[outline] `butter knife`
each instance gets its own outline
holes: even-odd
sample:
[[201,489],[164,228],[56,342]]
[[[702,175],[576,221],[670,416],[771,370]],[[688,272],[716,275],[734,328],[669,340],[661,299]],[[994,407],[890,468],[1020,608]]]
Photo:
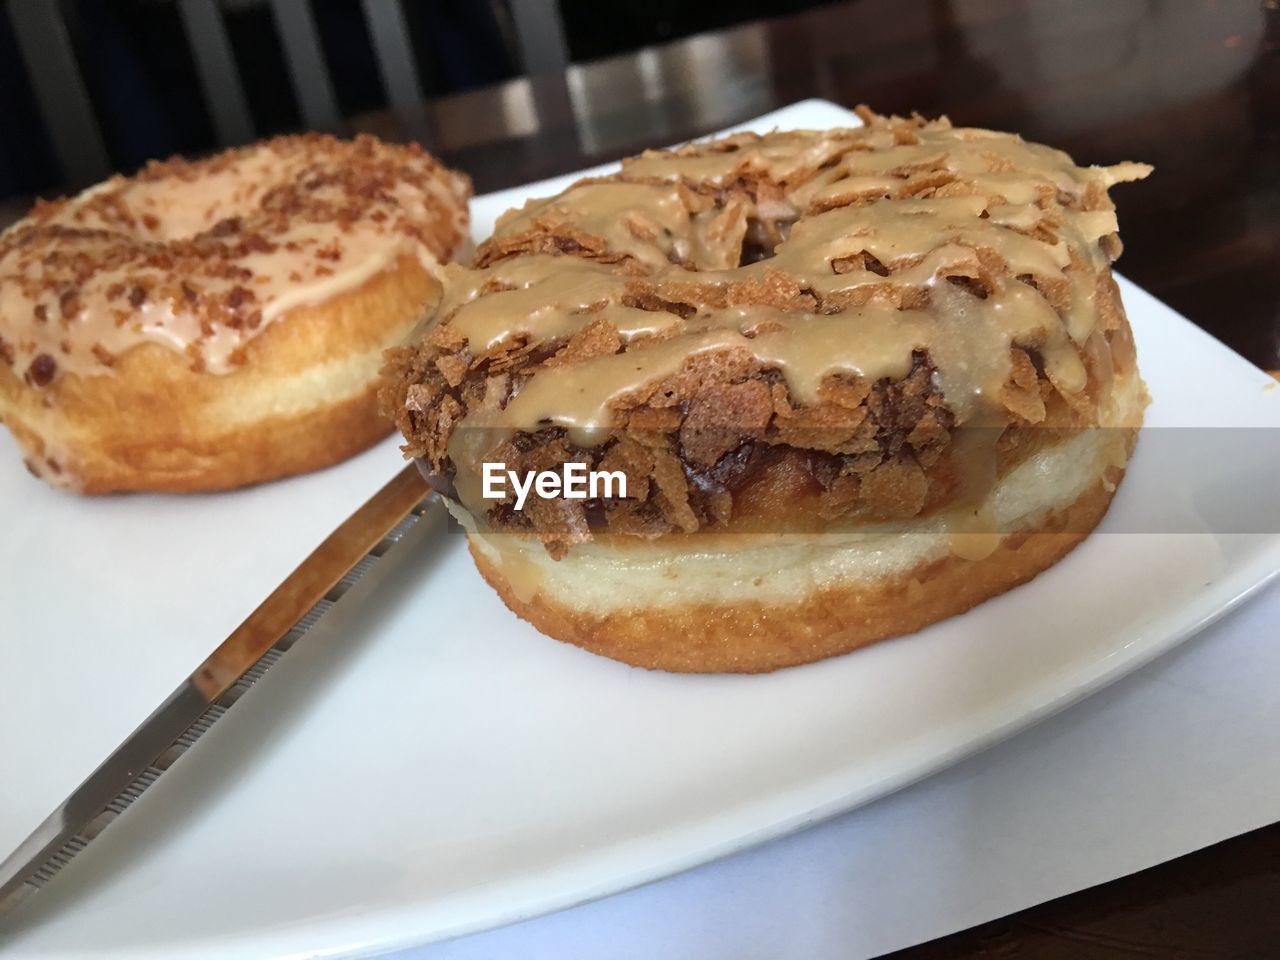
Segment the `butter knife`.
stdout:
[[46,885],[157,780],[196,741],[299,640],[329,606],[400,539],[431,508],[426,485],[415,465],[408,465],[333,531],[101,765],[0,865],[0,917]]

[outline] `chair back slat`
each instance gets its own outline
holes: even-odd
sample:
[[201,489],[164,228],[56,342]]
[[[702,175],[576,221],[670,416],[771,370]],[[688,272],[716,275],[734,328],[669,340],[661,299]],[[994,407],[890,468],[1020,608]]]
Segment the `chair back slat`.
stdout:
[[104,178],[112,168],[101,132],[77,62],[69,33],[58,0],[10,0],[7,10],[44,126],[49,134],[55,155],[69,186],[80,187]]
[[375,56],[390,105],[406,135],[428,147],[434,146],[435,138],[424,99],[422,86],[400,0],[362,0]]
[[509,7],[522,64],[529,79],[539,122],[545,128],[571,126],[573,119],[572,102],[567,83],[568,48],[557,0],[510,0]]
[[202,95],[211,118],[218,144],[225,147],[246,144],[254,139],[254,128],[244,89],[235,61],[227,30],[216,0],[178,0],[178,9],[188,44],[191,50]]
[[269,0],[273,15],[279,31],[294,92],[297,98],[305,126],[313,130],[340,131],[343,125],[334,90],[327,67],[319,33],[309,0]]
[[562,75],[568,64],[568,50],[558,6],[557,0],[510,0],[509,10],[516,29],[517,41],[524,69],[529,76]]
[[[59,169],[62,189],[77,188],[105,178],[115,166],[103,130],[121,128],[123,138],[134,128],[109,111],[119,108],[119,96],[106,95],[99,105],[109,112],[99,119],[73,42],[81,25],[71,0],[0,0],[0,17],[7,16]],[[171,0],[190,58],[194,78],[218,148],[250,143],[258,133],[247,84],[259,73],[241,74],[223,0]],[[527,75],[539,126],[578,136],[567,79],[568,49],[557,0],[488,0],[513,29],[506,33],[507,58],[519,61]],[[360,0],[372,53],[392,115],[403,133],[431,148],[440,148],[433,112],[425,96],[422,70],[433,66],[426,53],[414,49],[403,0]],[[342,133],[346,129],[313,6],[325,0],[256,0],[251,4],[271,20],[283,54],[283,63],[304,128]],[[110,59],[90,58],[84,67],[111,68]],[[125,158],[138,148],[129,141],[115,145]],[[457,36],[432,37],[435,43],[455,43]]]

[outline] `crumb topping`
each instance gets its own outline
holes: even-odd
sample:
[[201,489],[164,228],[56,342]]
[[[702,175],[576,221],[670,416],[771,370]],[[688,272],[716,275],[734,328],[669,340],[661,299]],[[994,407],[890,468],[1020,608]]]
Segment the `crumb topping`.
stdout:
[[0,235],[0,331],[8,348],[0,357],[36,386],[46,386],[63,370],[89,375],[107,373],[116,357],[139,343],[156,342],[188,356],[194,369],[226,374],[243,361],[243,346],[275,319],[296,305],[322,301],[360,283],[407,252],[434,270],[467,243],[469,181],[445,168],[418,146],[389,145],[367,135],[346,142],[320,133],[276,138],[199,161],[176,159],[151,163],[133,178],[115,177],[72,198],[37,203],[30,215]]
[[[1108,264],[1121,252],[1109,186],[1148,175],[1145,164],[1080,168],[1064,153],[1008,134],[952,127],[946,119],[881,117],[863,109],[858,129],[742,134],[625,160],[619,174],[580,181],[556,197],[533,201],[500,217],[495,234],[478,249],[474,268],[447,267],[444,299],[422,344],[393,354],[382,401],[407,438],[406,453],[422,459],[474,514],[496,527],[537,533],[555,554],[601,530],[649,536],[725,526],[752,512],[752,486],[818,495],[824,512],[913,517],[973,481],[1006,425],[1095,420],[1109,388],[1110,339],[1125,323]],[[479,498],[480,463],[496,459],[517,470],[545,470],[570,461],[628,474],[628,500],[604,503],[541,502],[520,514]],[[992,438],[980,458],[954,438],[979,429]]]

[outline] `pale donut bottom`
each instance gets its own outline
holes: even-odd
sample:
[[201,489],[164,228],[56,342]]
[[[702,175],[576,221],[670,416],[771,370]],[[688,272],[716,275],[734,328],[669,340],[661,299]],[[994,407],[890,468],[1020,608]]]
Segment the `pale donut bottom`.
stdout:
[[319,302],[294,306],[247,344],[244,361],[233,373],[221,374],[192,370],[188,356],[152,342],[139,345],[122,354],[108,372],[90,377],[67,372],[43,389],[29,386],[8,367],[0,364],[0,416],[21,447],[28,469],[58,488],[89,494],[129,491],[188,492],[225,490],[320,469],[353,456],[389,434],[392,426],[377,413],[376,395],[384,351],[411,338],[439,297],[440,283],[416,257],[404,256],[358,285]]
[[574,546],[562,560],[553,560],[535,538],[480,531],[473,517],[453,501],[448,506],[467,531],[470,550],[480,573],[512,611],[551,637],[631,665],[675,672],[763,672],[843,654],[878,640],[909,633],[966,610],[1037,576],[1083,541],[1106,514],[1135,442],[1147,398],[1136,370],[1115,385],[1114,404],[1099,429],[1073,431],[1056,444],[1043,446],[1003,475],[989,493],[982,512],[990,519],[987,532],[956,533],[960,523],[940,515],[910,525],[810,534],[697,535],[618,544],[599,540]]

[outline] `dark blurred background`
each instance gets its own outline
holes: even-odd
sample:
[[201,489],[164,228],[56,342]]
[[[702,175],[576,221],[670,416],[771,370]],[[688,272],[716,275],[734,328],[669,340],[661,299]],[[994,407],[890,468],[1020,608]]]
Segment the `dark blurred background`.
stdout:
[[[291,80],[287,30],[310,31],[319,42],[335,109],[344,121],[389,108],[391,96],[372,30],[376,18],[390,16],[402,24],[413,82],[425,97],[436,97],[494,84],[524,74],[519,29],[511,7],[520,0],[305,0],[275,3],[259,0],[0,0],[7,16],[0,16],[0,198],[45,193],[82,180],[103,159],[112,170],[131,170],[150,158],[212,151],[229,138],[216,129],[199,73],[199,48],[227,51],[238,74],[253,138],[319,125],[308,116]],[[656,0],[633,4],[578,0],[534,6],[558,12],[568,61],[589,61],[762,16],[783,14],[818,5],[811,0],[740,0],[734,3]],[[64,116],[75,113],[74,94],[57,75],[63,52],[48,49],[64,41],[77,65],[106,156],[83,161],[83,170],[68,172],[41,114],[40,92],[53,101],[44,108]],[[41,81],[58,90],[37,91]]]

